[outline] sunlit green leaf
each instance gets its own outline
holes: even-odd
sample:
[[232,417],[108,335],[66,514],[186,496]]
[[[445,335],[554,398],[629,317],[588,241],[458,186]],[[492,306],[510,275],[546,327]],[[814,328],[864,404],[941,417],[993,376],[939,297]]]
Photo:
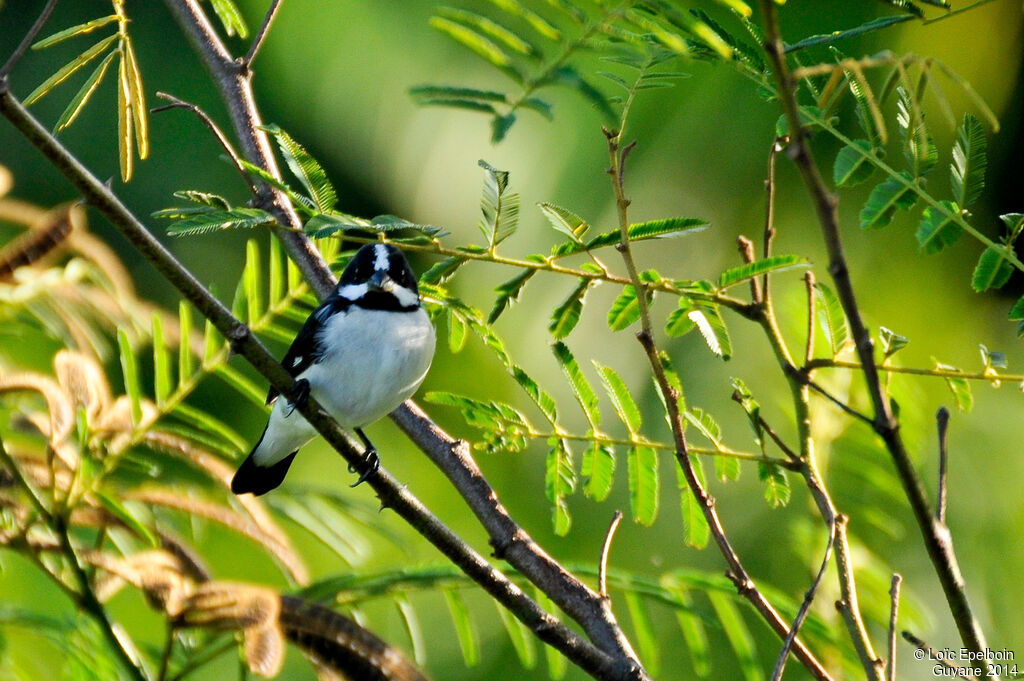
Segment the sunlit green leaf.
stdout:
[[548,202],[539,202],[538,206],[550,224],[554,229],[567,235],[574,241],[580,243],[586,232],[590,229],[590,225],[581,217],[569,210]]
[[130,180],[133,170],[133,156],[132,151],[133,129],[134,125],[131,104],[131,88],[127,62],[123,57],[119,62],[118,70],[117,93],[118,126],[117,130],[120,167],[122,181],[126,183]]
[[130,37],[126,33],[122,40],[122,59],[126,64],[128,93],[133,119],[136,147],[139,158],[145,160],[148,156],[149,137],[148,126],[148,113],[141,74]]
[[110,24],[118,20],[118,15],[112,14],[64,29],[53,34],[36,42],[32,45],[32,49],[42,49],[56,44],[70,38],[89,33],[97,29]]
[[117,55],[117,51],[111,51],[98,65],[66,107],[54,127],[54,132],[59,132],[71,125],[85,106],[89,99],[101,82],[113,59]]
[[910,343],[909,339],[899,334],[884,326],[879,326],[879,337],[885,358],[890,357]]
[[337,194],[321,165],[309,154],[307,150],[282,129],[275,125],[266,125],[261,128],[272,135],[277,142],[286,163],[293,174],[298,178],[321,213],[326,213],[332,210],[337,202]]
[[233,0],[210,0],[212,8],[220,21],[226,33],[229,37],[236,35],[243,39],[247,38],[249,33],[247,26],[238,8]]
[[844,146],[837,154],[833,168],[833,180],[836,185],[842,187],[851,187],[861,183],[870,178],[874,171],[874,167],[868,160],[867,154],[871,154],[871,144],[866,139],[853,140],[853,145]]
[[775,464],[759,461],[758,466],[759,478],[764,485],[764,498],[774,507],[779,507],[787,505],[791,496],[791,491],[788,480],[783,469]]
[[493,248],[512,234],[517,228],[519,208],[519,194],[507,192],[510,173],[495,168],[482,159],[478,163],[485,172],[485,180],[481,200],[481,210],[484,217],[478,225],[488,242],[489,248]]
[[30,106],[38,100],[101,54],[117,39],[119,35],[115,34],[101,40],[66,64],[43,82],[24,99],[25,106]]
[[192,355],[189,343],[192,332],[192,317],[191,308],[185,300],[180,300],[179,305],[179,347],[178,380],[179,389],[184,387],[187,380],[191,378],[193,371]]
[[479,14],[460,9],[449,7],[439,7],[437,10],[438,16],[455,23],[460,24],[480,36],[484,36],[513,51],[525,55],[537,55],[540,51],[520,36],[489,18]]
[[593,441],[583,453],[581,464],[581,475],[583,479],[583,490],[585,495],[599,502],[605,500],[611,491],[614,479],[614,473],[616,466],[615,452],[612,447]]
[[552,349],[562,371],[569,382],[574,394],[584,413],[591,428],[596,429],[600,422],[600,413],[598,409],[598,397],[582,372],[575,358],[565,343],[558,342],[552,345]]
[[498,295],[487,319],[487,324],[493,324],[510,304],[518,299],[519,294],[529,279],[535,274],[537,270],[531,269],[525,269],[511,279],[499,285],[495,290]]
[[548,329],[554,338],[560,340],[568,336],[578,323],[583,309],[583,300],[592,282],[589,278],[581,277],[577,286],[561,304],[553,310]]
[[523,82],[523,76],[514,65],[510,56],[493,41],[476,30],[465,25],[436,15],[430,19],[429,24],[509,75],[518,82]]
[[955,221],[954,216],[959,215],[960,209],[955,203],[944,200],[940,202],[946,212],[935,210],[930,206],[925,208],[916,232],[916,236],[922,252],[926,254],[934,254],[943,250],[957,241],[963,233],[962,226]]
[[725,360],[730,359],[732,352],[731,339],[720,312],[718,305],[701,302],[696,302],[693,309],[686,315],[697,328],[711,352]]
[[913,182],[913,177],[903,170],[900,174],[902,180],[895,177],[890,177],[874,188],[860,213],[860,226],[865,229],[877,229],[887,226],[892,220],[897,208],[903,210],[908,210],[914,206],[917,200],[917,195],[908,184]]
[[118,328],[117,337],[125,391],[131,401],[131,422],[133,427],[139,424],[142,416],[141,401],[141,388],[135,354],[125,328]]
[[556,425],[557,419],[557,407],[554,399],[545,391],[541,388],[537,382],[528,375],[521,367],[513,366],[512,371],[513,377],[542,412],[551,425]]
[[219,210],[212,210],[197,214],[176,222],[169,227],[167,231],[170,235],[182,236],[203,234],[215,231],[230,229],[251,229],[261,226],[275,223],[274,217],[265,211],[256,208],[238,207],[227,211]]
[[594,360],[593,362],[599,374],[606,391],[613,403],[617,414],[630,433],[635,436],[639,431],[642,424],[641,413],[628,389],[620,376],[610,367],[605,366]]
[[904,154],[913,172],[913,177],[921,177],[930,171],[936,164],[938,160],[938,152],[931,135],[928,131],[925,123],[924,116],[920,109],[920,103],[915,101],[905,88],[897,85],[897,121],[903,142]]
[[972,286],[975,291],[982,292],[991,289],[1000,289],[1008,282],[1014,271],[1013,265],[1004,257],[1002,252],[989,246],[981,255],[974,270],[972,280]]
[[[970,412],[974,404],[974,400],[969,381],[965,378],[951,377],[946,377],[945,382],[952,393],[956,402],[958,410],[962,412]],[[935,369],[954,372],[960,372],[961,370],[954,366],[935,361],[934,364]]]
[[651,447],[638,445],[630,448],[627,457],[630,499],[630,503],[634,521],[644,525],[652,525],[657,516],[659,504],[659,463],[657,451]]
[[464,663],[469,667],[475,667],[479,662],[479,646],[478,637],[467,607],[460,594],[454,589],[448,589],[443,592],[454,626],[456,635],[463,657]]
[[775,255],[755,262],[729,269],[722,273],[719,278],[719,287],[724,289],[739,283],[762,275],[769,272],[798,268],[807,266],[806,260],[800,256],[792,255]]
[[849,341],[850,337],[845,314],[839,299],[833,291],[827,285],[820,283],[815,283],[816,311],[819,323],[826,334],[830,344],[833,358],[839,354]]
[[[681,466],[677,459],[676,463],[677,485],[681,502],[683,538],[685,544],[698,549],[703,549],[707,544],[710,537],[710,528],[699,504],[690,489]],[[703,485],[705,484],[702,466],[696,456],[690,454],[690,461],[699,482]]]
[[552,505],[554,531],[559,536],[565,536],[571,527],[572,521],[568,508],[567,497],[571,495],[575,489],[576,480],[573,468],[571,453],[565,440],[561,438],[555,438],[546,458],[545,487],[547,499]]
[[950,168],[953,194],[957,204],[964,207],[971,205],[981,194],[984,188],[987,163],[987,140],[981,123],[971,114],[966,113],[962,123],[957,130],[957,139],[953,149],[953,162]]

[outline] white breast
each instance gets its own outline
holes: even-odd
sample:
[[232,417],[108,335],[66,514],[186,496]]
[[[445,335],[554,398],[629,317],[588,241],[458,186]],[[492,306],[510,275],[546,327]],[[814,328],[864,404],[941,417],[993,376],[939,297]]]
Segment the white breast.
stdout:
[[435,330],[422,308],[412,312],[369,310],[354,306],[346,312],[334,315],[320,333],[319,343],[330,350],[301,376],[309,380],[312,394],[343,427],[361,427],[381,418],[392,411],[415,392],[426,376],[435,349]]

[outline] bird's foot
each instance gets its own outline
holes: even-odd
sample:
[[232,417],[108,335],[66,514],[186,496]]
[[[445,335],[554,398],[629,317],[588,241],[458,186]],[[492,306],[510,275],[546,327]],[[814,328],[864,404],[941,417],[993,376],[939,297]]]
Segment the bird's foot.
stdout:
[[[375,474],[376,474],[380,467],[380,460],[378,455],[376,449],[371,446],[364,453],[360,466],[364,469],[357,481],[350,486],[355,487],[359,485]],[[348,468],[350,473],[356,472],[357,468],[350,464]]]
[[293,398],[289,403],[289,409],[285,417],[290,416],[296,407],[300,407],[306,403],[310,394],[310,385],[308,379],[300,379],[295,382],[295,386],[293,394]]

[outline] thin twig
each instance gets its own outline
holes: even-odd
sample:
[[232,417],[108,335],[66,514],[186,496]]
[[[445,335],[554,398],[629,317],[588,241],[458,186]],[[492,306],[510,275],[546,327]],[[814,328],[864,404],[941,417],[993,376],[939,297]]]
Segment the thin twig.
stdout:
[[612,542],[616,531],[624,515],[620,510],[616,510],[605,537],[601,551],[598,572],[598,581],[599,593],[602,598],[608,598],[607,585],[607,564]]
[[[815,351],[816,310],[815,277],[812,271],[808,270],[804,276],[806,286],[808,315],[807,336],[805,350],[805,369],[812,359]],[[810,371],[806,371],[809,378],[810,378]]]
[[[629,201],[625,195],[623,157],[620,151],[618,134],[605,130],[611,163],[608,173],[611,177],[618,215],[621,239],[618,247],[635,288],[640,309],[641,330],[637,335],[650,364],[659,390],[663,395],[668,418],[676,446],[675,457],[684,475],[687,484],[708,524],[710,532],[729,567],[725,573],[735,585],[738,593],[752,604],[780,638],[785,639],[790,634],[790,628],[753,582],[727,537],[716,510],[714,500],[701,484],[691,461],[678,402],[678,395],[667,379],[656,344],[653,339],[653,330],[643,284],[639,277],[630,247],[628,231],[628,211]],[[812,675],[820,681],[830,680],[831,676],[800,639],[795,637],[792,647],[795,654]]]
[[874,427],[874,422],[871,418],[852,407],[836,397],[823,387],[818,384],[810,378],[809,373],[801,370],[790,364],[784,368],[787,375],[797,382],[810,388],[834,404],[847,414],[864,422],[870,426]]
[[[861,615],[857,591],[848,587],[854,583],[853,568],[848,550],[837,552],[837,567],[840,575],[841,597],[835,604],[843,619],[862,665],[870,679],[880,681],[884,680],[884,663],[876,654]],[[847,528],[849,518],[844,514],[838,514],[835,519],[836,538],[843,546],[848,547]]]
[[856,300],[842,243],[838,213],[838,200],[827,188],[809,148],[809,142],[800,119],[795,82],[784,57],[784,48],[778,25],[777,8],[774,0],[760,0],[765,36],[764,48],[771,66],[792,137],[787,153],[797,166],[811,195],[829,256],[829,270],[852,333],[874,411],[873,428],[886,444],[924,540],[925,545],[942,587],[953,618],[966,648],[979,656],[986,647],[985,639],[967,598],[966,589],[948,533],[933,517],[922,482],[911,460],[879,378],[872,338],[863,320]]
[[[767,259],[771,254],[776,231],[775,226],[775,193],[776,157],[788,141],[788,135],[774,139],[769,155],[767,177],[765,182],[766,198],[765,223],[763,239],[763,258]],[[770,298],[770,274],[766,272],[762,278],[762,289],[764,298]]]
[[[92,174],[36,120],[10,92],[0,88],[0,111],[86,198],[114,226],[134,245],[141,254],[205,316],[242,356],[286,398],[295,398],[295,381],[257,338],[185,268],[174,257],[138,220],[104,184]],[[649,678],[632,661],[611,655],[581,637],[546,611],[446,526],[387,471],[382,468],[367,480],[385,507],[391,508],[462,570],[529,627],[543,641],[551,645],[595,678],[632,680]],[[352,446],[346,434],[313,398],[309,398],[297,407],[305,419],[350,463],[358,467],[364,465],[362,453]],[[537,546],[538,555],[552,562]],[[514,542],[522,544],[522,536],[515,536]],[[580,626],[594,625],[589,620]]]
[[948,409],[941,406],[936,415],[939,445],[939,458],[938,487],[936,507],[936,518],[939,523],[945,525],[947,498],[947,436],[950,413]]
[[52,13],[57,3],[57,0],[49,0],[38,17],[15,50],[0,69],[0,81],[6,80],[12,70],[17,63],[22,58],[42,29]]
[[823,579],[831,559],[837,530],[833,521],[829,526],[829,531],[827,543],[820,567],[810,587],[806,593],[800,608],[791,626],[790,633],[786,638],[776,660],[772,675],[771,681],[780,681],[784,672],[785,666],[793,643],[808,613],[818,589]]
[[267,36],[272,23],[276,17],[281,4],[283,0],[273,0],[265,16],[262,24],[249,50],[242,61],[242,65],[247,69],[251,69],[252,64]]
[[157,92],[156,97],[169,101],[170,104],[151,109],[151,113],[157,113],[175,108],[183,108],[189,110],[199,118],[214,135],[226,152],[236,169],[240,174],[254,196],[258,197],[259,191],[247,173],[238,154],[222,131],[202,109],[196,105],[180,99],[170,94],[163,92]]
[[[742,259],[747,265],[755,262],[756,258],[753,241],[743,235],[737,236],[737,247]],[[762,280],[757,277],[753,277],[750,281],[751,299],[754,304],[759,304],[763,302],[764,298],[762,291]]]
[[[917,367],[905,367],[886,365],[878,365],[879,370],[887,373],[926,376],[938,378],[955,378],[967,380],[976,380],[997,383],[1005,382],[1024,383],[1024,374],[999,374],[990,372],[964,372],[952,369],[929,369]],[[803,370],[812,370],[822,368],[835,368],[857,370],[863,370],[863,365],[858,362],[854,362],[824,358],[815,358],[804,365]]]
[[900,587],[902,580],[902,576],[896,572],[892,576],[890,590],[890,609],[887,670],[887,681],[895,681],[896,655],[897,623],[900,591]]

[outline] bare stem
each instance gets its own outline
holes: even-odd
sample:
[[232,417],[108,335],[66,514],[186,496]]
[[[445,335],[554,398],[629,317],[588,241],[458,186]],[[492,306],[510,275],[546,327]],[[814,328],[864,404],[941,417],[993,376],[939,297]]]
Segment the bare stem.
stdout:
[[902,580],[902,576],[895,572],[892,576],[890,591],[890,607],[889,630],[888,649],[887,672],[887,681],[895,681],[896,655],[897,624],[900,590]]
[[607,585],[607,564],[612,542],[616,531],[623,517],[623,513],[619,510],[616,510],[605,537],[601,551],[598,572],[598,581],[599,593],[602,598],[608,598]]
[[273,0],[265,15],[263,22],[248,52],[242,61],[243,67],[250,69],[269,32],[269,30],[276,16],[282,2],[282,0]]
[[873,428],[886,444],[923,537],[926,548],[937,574],[965,647],[979,655],[986,647],[984,637],[967,598],[966,589],[948,532],[932,515],[923,485],[910,459],[888,400],[880,381],[871,336],[863,320],[856,300],[842,243],[837,210],[838,200],[826,187],[809,147],[809,141],[802,127],[796,95],[796,83],[786,62],[777,17],[777,9],[773,0],[760,0],[764,24],[765,41],[764,48],[772,68],[792,138],[787,153],[796,164],[811,195],[829,256],[829,269],[840,301],[848,319],[874,411]]
[[42,29],[52,13],[57,3],[57,0],[48,0],[39,16],[25,35],[15,50],[7,60],[0,68],[0,81],[6,80],[12,70],[17,63],[22,58]]
[[950,413],[945,407],[941,407],[936,415],[939,444],[939,458],[938,487],[936,507],[936,518],[939,523],[945,525],[947,497],[947,436]]
[[199,118],[214,135],[228,155],[236,169],[240,174],[254,196],[259,196],[259,191],[247,173],[238,154],[234,149],[225,135],[207,114],[197,105],[187,102],[165,92],[158,92],[157,97],[169,101],[168,105],[153,108],[151,112],[156,113],[175,108],[183,108],[189,110]]
[[[1024,383],[1024,374],[999,374],[990,372],[965,372],[949,369],[891,366],[893,365],[886,364],[878,366],[879,370],[887,373],[926,376],[940,378],[958,378],[966,380],[976,380],[994,383],[1009,382]],[[862,363],[822,358],[817,358],[805,363],[804,370],[809,370],[823,368],[836,368],[856,370],[863,370]]]

